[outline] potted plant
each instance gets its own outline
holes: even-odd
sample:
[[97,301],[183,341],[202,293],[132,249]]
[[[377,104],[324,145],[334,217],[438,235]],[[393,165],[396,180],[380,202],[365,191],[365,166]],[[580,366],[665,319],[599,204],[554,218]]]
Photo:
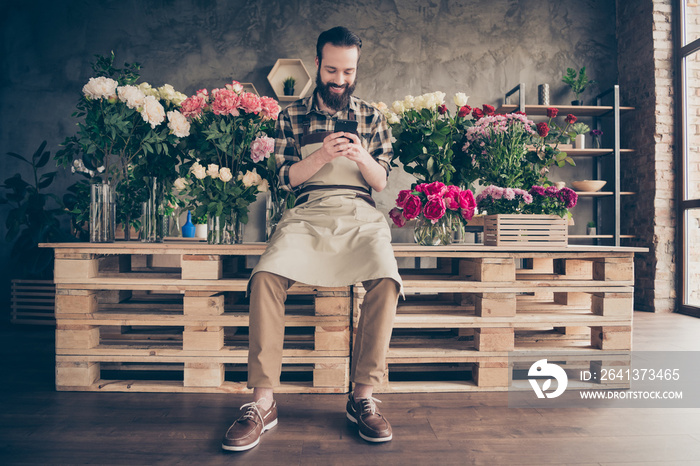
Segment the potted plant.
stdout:
[[194,237],[207,240],[208,227],[207,226],[207,215],[206,213],[200,216],[196,216],[193,212],[192,217],[192,222],[195,227],[195,232]]
[[578,122],[570,126],[568,134],[569,138],[573,141],[573,147],[577,149],[585,149],[585,134],[589,132],[590,130],[589,126],[582,122]]
[[294,94],[294,90],[296,81],[293,77],[289,76],[283,81],[284,89],[284,95],[287,96],[293,96]]
[[572,105],[581,105],[580,95],[585,91],[587,87],[595,84],[595,80],[590,80],[586,74],[586,68],[585,66],[580,69],[578,73],[572,68],[567,68],[567,73],[563,76],[562,81],[566,84],[570,86],[571,90],[576,96],[576,100],[571,102]]
[[587,235],[591,235],[593,236],[597,234],[596,223],[592,221],[589,221],[587,224]]

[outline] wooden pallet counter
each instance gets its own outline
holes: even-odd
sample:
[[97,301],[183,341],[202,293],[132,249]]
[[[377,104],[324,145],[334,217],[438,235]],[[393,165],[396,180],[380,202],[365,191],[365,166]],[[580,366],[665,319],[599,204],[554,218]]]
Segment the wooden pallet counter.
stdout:
[[[398,243],[394,247],[396,258],[428,258],[435,266],[401,269],[407,299],[400,301],[388,358],[389,381],[378,391],[504,390],[519,383],[512,378],[520,370],[507,358],[511,351],[555,351],[571,371],[588,369],[579,358],[597,355],[614,356],[630,350],[634,275],[633,255],[645,249],[584,246],[507,248],[472,245],[429,247]],[[245,289],[250,272],[245,258],[263,254],[265,242],[222,246],[176,241],[157,244],[118,242],[109,244],[67,243],[41,245],[55,249],[56,319],[56,385],[58,390],[226,392],[245,391],[247,352],[248,303]],[[349,375],[353,325],[358,320],[364,293],[360,283],[354,287],[323,288],[297,284],[291,288],[287,303],[281,392],[318,393],[341,393],[350,390]],[[416,373],[422,373],[420,380],[409,380]]]

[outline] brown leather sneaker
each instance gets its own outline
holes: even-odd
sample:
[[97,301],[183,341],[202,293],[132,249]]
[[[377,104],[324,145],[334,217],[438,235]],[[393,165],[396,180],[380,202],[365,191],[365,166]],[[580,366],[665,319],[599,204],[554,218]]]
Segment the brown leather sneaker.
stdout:
[[381,401],[374,398],[361,398],[356,403],[351,392],[346,407],[346,414],[348,419],[358,425],[360,437],[369,442],[378,443],[392,440],[392,430],[390,424],[378,410],[376,403]]
[[225,435],[222,444],[222,449],[230,451],[243,451],[248,450],[258,445],[262,433],[277,425],[278,421],[278,415],[275,401],[274,400],[269,410],[265,410],[253,402],[242,405],[241,410],[246,409],[245,413],[230,426]]

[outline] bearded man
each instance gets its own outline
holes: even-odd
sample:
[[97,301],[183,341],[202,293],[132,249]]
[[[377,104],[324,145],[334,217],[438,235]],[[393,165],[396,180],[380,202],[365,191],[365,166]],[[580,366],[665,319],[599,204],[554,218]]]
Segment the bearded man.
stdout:
[[[233,451],[249,450],[258,444],[262,433],[277,425],[277,407],[273,397],[274,388],[279,386],[284,338],[284,305],[288,288],[297,282],[324,287],[347,286],[362,282],[366,292],[352,354],[351,377],[355,387],[346,404],[346,418],[357,424],[361,438],[370,442],[385,442],[392,439],[391,425],[380,412],[373,397],[373,387],[381,382],[398,299],[402,286],[391,244],[391,234],[384,215],[375,208],[370,192],[385,189],[392,155],[391,136],[386,120],[378,110],[353,95],[362,42],[359,37],[344,27],[336,27],[320,34],[317,43],[316,64],[318,69],[314,94],[294,102],[281,113],[278,119],[275,154],[282,187],[297,194],[296,206],[286,211],[250,279],[250,312],[248,374],[247,386],[254,389],[253,401],[243,406],[245,414],[233,423],[224,436],[222,448]],[[338,120],[357,121],[357,132],[334,131]]]

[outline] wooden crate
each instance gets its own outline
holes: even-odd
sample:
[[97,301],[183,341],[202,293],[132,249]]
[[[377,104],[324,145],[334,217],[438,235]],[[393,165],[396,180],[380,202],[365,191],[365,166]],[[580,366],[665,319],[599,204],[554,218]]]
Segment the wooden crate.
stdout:
[[488,246],[518,246],[522,245],[533,246],[566,246],[568,242],[568,227],[567,220],[555,215],[535,215],[531,214],[515,215],[498,214],[500,215],[488,215],[484,217],[484,244]]
[[52,280],[18,280],[16,279],[11,281],[11,314],[10,319],[12,323],[21,324],[50,325],[55,324],[54,308],[55,296],[55,286]]

